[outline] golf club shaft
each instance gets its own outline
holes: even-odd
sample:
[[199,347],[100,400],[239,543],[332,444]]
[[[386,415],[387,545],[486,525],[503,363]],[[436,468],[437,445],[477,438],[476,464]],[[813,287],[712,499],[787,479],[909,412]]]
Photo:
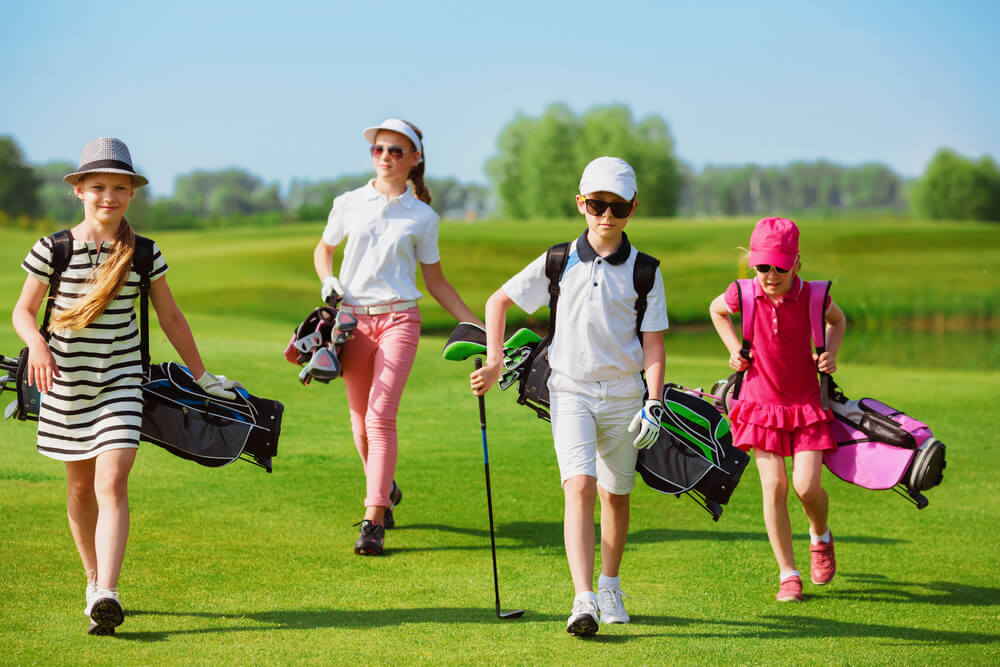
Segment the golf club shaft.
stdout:
[[[493,515],[491,486],[486,428],[485,398],[480,394],[478,401],[482,441],[485,477],[488,507],[493,573],[495,596],[496,612],[500,616],[500,605],[497,564],[495,544],[495,532]],[[475,361],[475,368],[479,370],[482,366],[482,359],[477,357]]]

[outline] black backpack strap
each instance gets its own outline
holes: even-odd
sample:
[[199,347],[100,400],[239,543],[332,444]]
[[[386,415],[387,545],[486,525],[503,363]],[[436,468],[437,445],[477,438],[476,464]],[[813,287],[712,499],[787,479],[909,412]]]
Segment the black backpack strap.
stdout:
[[641,326],[647,307],[647,302],[648,293],[652,290],[659,264],[659,260],[645,253],[638,251],[633,271],[633,281],[637,296],[635,307],[637,315],[636,333],[641,343],[642,340]]
[[549,292],[550,296],[549,307],[550,311],[549,328],[549,339],[553,336],[556,323],[556,316],[557,304],[560,292],[559,281],[565,268],[570,242],[564,242],[550,247],[546,253],[545,270],[546,275],[549,280]]
[[48,237],[51,245],[52,254],[50,264],[52,271],[49,282],[48,297],[40,330],[44,338],[48,340],[50,336],[48,329],[54,301],[58,292],[61,275],[69,265],[73,253],[71,232],[67,229],[54,233]]
[[135,245],[132,263],[132,269],[139,275],[140,301],[140,334],[141,360],[144,376],[148,377],[150,364],[149,339],[148,331],[149,327],[148,307],[150,283],[150,276],[153,266],[153,241],[148,238],[136,235],[135,240]]

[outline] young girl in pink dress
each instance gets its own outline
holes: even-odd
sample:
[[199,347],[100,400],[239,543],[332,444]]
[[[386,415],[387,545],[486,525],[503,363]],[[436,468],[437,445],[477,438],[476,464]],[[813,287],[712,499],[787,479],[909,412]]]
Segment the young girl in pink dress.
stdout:
[[747,371],[738,398],[732,402],[730,413],[734,443],[745,451],[753,448],[763,491],[763,514],[768,537],[779,567],[778,601],[802,601],[802,580],[795,565],[790,519],[787,505],[788,483],[785,458],[792,457],[792,484],[810,524],[811,579],[815,585],[828,584],[836,572],[833,539],[828,524],[828,497],[821,485],[822,452],[836,447],[828,427],[833,414],[821,408],[818,372],[833,373],[836,369],[835,358],[845,331],[845,318],[840,308],[828,298],[825,308],[826,348],[820,356],[813,351],[809,316],[810,284],[798,276],[801,265],[798,247],[799,230],[792,220],[768,217],[757,222],[750,239],[749,263],[755,273],[753,287],[756,306],[753,324],[753,345],[749,361],[740,355],[741,343],[729,315],[739,312],[741,305],[736,282],[711,302],[710,311],[713,324],[730,353],[729,366],[736,371]]

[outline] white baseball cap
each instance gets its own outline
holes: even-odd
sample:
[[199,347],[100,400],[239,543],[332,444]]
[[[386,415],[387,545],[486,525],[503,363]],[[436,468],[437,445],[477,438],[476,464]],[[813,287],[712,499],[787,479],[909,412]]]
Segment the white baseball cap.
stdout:
[[423,162],[423,153],[421,141],[414,129],[406,122],[396,118],[388,118],[379,125],[367,128],[363,131],[363,136],[370,144],[374,144],[379,130],[387,130],[396,132],[407,136],[415,146],[415,150],[421,154],[420,162]]
[[619,158],[603,156],[592,160],[584,169],[579,186],[579,192],[584,195],[596,192],[610,192],[618,195],[627,200],[631,200],[635,196],[637,188],[635,173],[628,163]]

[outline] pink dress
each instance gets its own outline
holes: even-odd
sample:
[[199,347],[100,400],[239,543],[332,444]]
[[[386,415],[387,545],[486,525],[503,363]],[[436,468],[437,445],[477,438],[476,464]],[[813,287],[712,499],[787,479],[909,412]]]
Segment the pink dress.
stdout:
[[[756,309],[753,326],[752,351],[753,359],[743,381],[739,399],[733,402],[729,415],[735,444],[746,452],[752,447],[784,456],[791,456],[795,451],[835,449],[836,445],[830,433],[829,422],[833,419],[832,412],[821,408],[818,375],[814,361],[808,310],[810,285],[798,277],[788,293],[775,304],[766,296],[757,280],[753,280]],[[724,294],[729,311],[735,313],[741,311],[736,283],[732,283]]]

